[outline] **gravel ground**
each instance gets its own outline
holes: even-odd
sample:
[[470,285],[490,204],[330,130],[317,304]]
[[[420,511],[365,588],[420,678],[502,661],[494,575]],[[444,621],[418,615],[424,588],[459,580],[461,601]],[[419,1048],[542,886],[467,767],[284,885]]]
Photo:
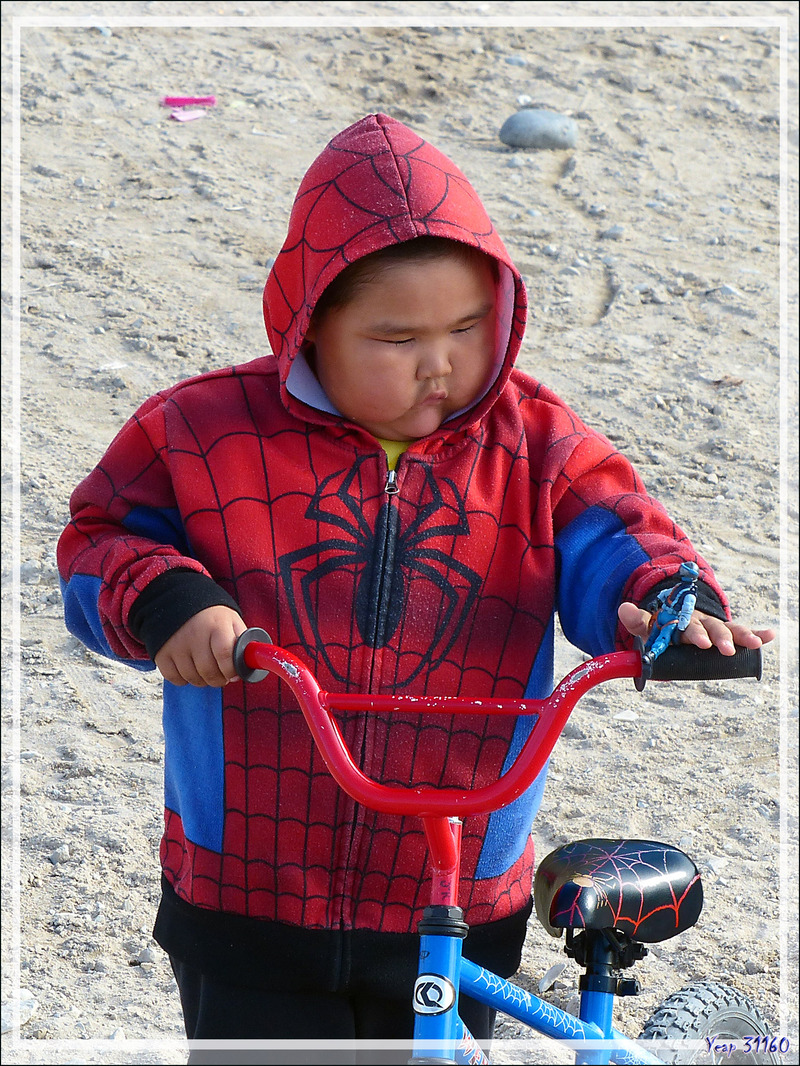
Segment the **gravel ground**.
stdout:
[[[548,15],[550,25],[508,25],[511,5],[491,3],[9,3],[3,9],[3,199],[12,225],[15,188],[20,192],[19,225],[4,229],[2,310],[4,348],[3,1061],[17,1063],[184,1063],[187,1056],[176,989],[166,959],[150,937],[159,892],[157,852],[162,825],[162,745],[158,681],[87,653],[63,628],[54,546],[67,517],[69,495],[137,404],[164,385],[265,352],[259,295],[301,175],[330,136],[367,112],[383,110],[406,122],[452,157],[472,179],[527,281],[533,310],[520,362],[622,448],[717,571],[739,617],[781,630],[766,656],[763,682],[651,684],[642,696],[620,683],[583,701],[557,746],[545,802],[534,829],[540,855],[571,838],[622,835],[662,839],[688,850],[703,871],[707,905],[695,929],[655,947],[638,969],[642,995],[622,1002],[619,1027],[634,1036],[661,999],[695,979],[719,979],[754,999],[797,1063],[797,434],[797,5],[792,3],[514,3],[513,18]],[[515,150],[499,141],[499,126],[522,106],[555,110],[576,123],[575,147],[555,150]],[[535,991],[553,966],[544,998],[573,1006],[577,967],[533,921],[519,983]],[[519,1025],[503,1022],[494,1056],[498,1062],[568,1062],[561,1048],[525,1044]],[[179,123],[158,102],[166,92],[217,95],[218,105],[196,121]],[[781,57],[785,60],[785,182],[781,199]],[[14,29],[20,31],[19,107],[14,100]],[[267,25],[252,20],[272,16],[306,17],[305,25]],[[558,654],[565,669],[579,660],[566,643]],[[20,175],[14,173],[14,128],[19,129]],[[12,268],[19,232],[20,289]],[[590,24],[597,14],[619,16],[617,23]]]

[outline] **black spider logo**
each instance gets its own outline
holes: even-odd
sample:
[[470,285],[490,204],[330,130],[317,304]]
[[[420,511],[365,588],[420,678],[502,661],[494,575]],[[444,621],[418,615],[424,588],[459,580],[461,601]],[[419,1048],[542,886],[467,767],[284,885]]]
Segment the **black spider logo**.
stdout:
[[[448,654],[469,615],[482,581],[478,574],[453,557],[452,542],[444,549],[427,543],[436,538],[469,536],[469,525],[464,502],[450,478],[438,482],[426,465],[425,486],[415,516],[401,529],[401,511],[392,498],[380,506],[373,530],[368,524],[358,497],[351,491],[358,478],[361,460],[342,478],[342,471],[329,475],[320,484],[305,513],[307,519],[339,528],[345,536],[332,536],[283,555],[278,561],[295,627],[309,655],[320,655],[336,681],[348,683],[347,666],[337,668],[330,653],[335,650],[353,651],[353,623],[361,642],[376,649],[388,646],[408,609],[412,582],[426,581],[429,587],[414,590],[414,604],[424,603],[432,622],[420,634],[415,627],[402,634],[403,676],[395,679],[396,686],[408,685],[425,667],[434,668]],[[326,584],[328,578],[350,574],[352,600],[343,598],[342,585]],[[331,599],[340,606],[336,623],[332,622]],[[320,618],[327,617],[323,634]]]

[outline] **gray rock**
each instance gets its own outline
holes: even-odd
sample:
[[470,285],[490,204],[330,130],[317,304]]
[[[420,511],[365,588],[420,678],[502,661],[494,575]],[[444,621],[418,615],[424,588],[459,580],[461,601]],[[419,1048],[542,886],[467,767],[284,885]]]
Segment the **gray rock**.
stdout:
[[14,1029],[15,1025],[21,1027],[29,1022],[38,1009],[38,1003],[28,989],[19,989],[18,995],[11,1000],[3,1001],[2,1006],[2,1023],[0,1027],[4,1034]]
[[600,234],[600,239],[615,240],[621,239],[624,231],[622,226],[615,224]]
[[499,132],[499,139],[509,147],[528,149],[566,149],[575,147],[577,140],[577,125],[572,119],[559,113],[540,109],[524,108],[507,118]]

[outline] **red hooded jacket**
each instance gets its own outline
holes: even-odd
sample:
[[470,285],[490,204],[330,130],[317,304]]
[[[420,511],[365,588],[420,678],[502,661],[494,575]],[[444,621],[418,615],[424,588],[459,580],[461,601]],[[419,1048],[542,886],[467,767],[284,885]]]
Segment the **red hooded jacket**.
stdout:
[[[71,499],[72,519],[58,544],[67,626],[95,650],[149,669],[157,649],[195,612],[216,603],[228,603],[307,662],[327,690],[541,697],[552,687],[554,617],[572,642],[593,655],[624,643],[615,612],[623,598],[642,602],[667,583],[684,559],[697,560],[704,578],[698,607],[725,616],[725,600],[710,570],[659,504],[650,498],[628,461],[545,387],[513,368],[525,323],[525,288],[472,186],[453,163],[408,128],[384,115],[370,115],[336,136],[312,165],[298,190],[287,237],[265,284],[264,311],[272,355],[184,382],[149,399],[130,420]],[[183,907],[307,929],[408,933],[426,902],[425,843],[418,824],[356,807],[329,777],[290,694],[269,678],[258,685],[231,684],[222,689],[164,686],[166,821],[161,853],[166,889]],[[300,351],[313,307],[325,287],[345,266],[371,251],[425,234],[466,242],[493,256],[498,265],[497,377],[477,404],[407,448],[389,484],[386,454],[373,436],[335,412]],[[469,787],[495,779],[523,741],[528,721],[349,715],[341,725],[357,763],[381,781]],[[542,789],[536,787],[505,810],[465,824],[461,905],[472,926],[527,912],[533,864],[530,828]]]

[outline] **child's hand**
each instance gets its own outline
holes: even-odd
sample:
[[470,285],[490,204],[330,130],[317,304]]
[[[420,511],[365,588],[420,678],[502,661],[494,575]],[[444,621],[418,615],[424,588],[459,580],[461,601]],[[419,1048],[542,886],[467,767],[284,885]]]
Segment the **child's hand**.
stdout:
[[200,611],[186,622],[161,648],[155,656],[155,664],[165,679],[178,686],[188,683],[195,686],[222,687],[237,677],[233,661],[233,649],[237,638],[248,627],[238,613],[226,606],[213,606]]
[[[754,649],[772,641],[776,634],[774,629],[755,630],[743,623],[725,621],[699,611],[694,611],[689,625],[681,634],[681,643],[693,644],[701,648],[710,648],[714,646],[724,655],[734,655],[736,646]],[[618,616],[621,623],[632,635],[641,637],[643,641],[647,640],[651,614],[630,602],[625,602],[619,606]]]

